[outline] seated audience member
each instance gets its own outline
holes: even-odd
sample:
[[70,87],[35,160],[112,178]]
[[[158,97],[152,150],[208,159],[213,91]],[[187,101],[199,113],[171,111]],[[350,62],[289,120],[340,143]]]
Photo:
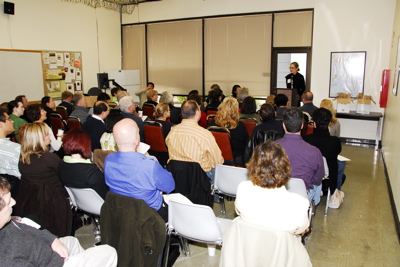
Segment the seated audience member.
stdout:
[[328,165],[329,171],[329,179],[328,179],[331,196],[329,201],[328,206],[335,209],[339,208],[344,198],[344,193],[337,188],[338,184],[337,182],[338,174],[338,162],[337,157],[341,151],[341,142],[339,138],[335,136],[330,136],[328,127],[332,119],[332,115],[330,111],[324,108],[319,108],[314,111],[313,115],[313,119],[316,126],[313,134],[304,136],[303,139],[310,144],[318,148],[326,159]]
[[276,109],[276,119],[279,120],[283,120],[283,115],[284,111],[288,108],[288,101],[289,101],[287,96],[283,94],[278,94],[274,99],[274,101]]
[[152,105],[156,106],[158,104],[157,99],[158,101],[158,92],[155,90],[151,89],[146,92],[147,101],[142,104],[145,105]]
[[129,118],[135,121],[137,125],[139,128],[140,134],[140,138],[141,142],[144,142],[144,128],[142,118],[138,117],[137,113],[136,112],[135,102],[133,100],[130,96],[125,96],[119,100],[120,110],[121,108],[121,113],[124,117],[125,118]]
[[169,193],[176,187],[172,175],[159,164],[156,160],[150,159],[141,153],[135,152],[140,142],[139,130],[135,122],[130,119],[124,119],[115,124],[113,131],[115,140],[118,146],[118,152],[110,154],[105,158],[104,171],[106,183],[109,187],[111,192],[126,196],[144,200],[150,207],[155,209],[164,220],[168,222],[168,206],[163,199],[162,193]]
[[[33,122],[44,122],[46,119],[46,111],[42,108],[41,104],[29,104],[26,110],[29,120]],[[57,140],[51,128],[46,124],[45,123],[50,139],[51,151],[57,151],[61,148],[62,142],[62,135],[57,135]]]
[[90,135],[91,139],[92,151],[96,149],[101,149],[100,140],[103,134],[106,130],[105,124],[104,121],[107,117],[110,111],[109,107],[107,103],[103,101],[96,101],[94,104],[93,111],[93,115],[89,117],[83,125],[82,128],[85,131]]
[[287,231],[293,234],[302,234],[308,228],[309,224],[308,215],[309,201],[305,198],[295,193],[288,192],[285,186],[291,176],[289,159],[281,145],[275,142],[270,140],[257,146],[247,166],[249,174],[249,181],[245,181],[239,184],[236,197],[235,205],[236,213],[242,218],[251,223],[271,229],[278,230]]
[[89,134],[81,129],[73,129],[68,131],[64,138],[64,142],[63,146],[65,153],[69,156],[64,156],[63,161],[60,161],[58,168],[58,173],[61,180],[65,186],[75,188],[91,188],[97,192],[104,200],[106,195],[109,190],[107,185],[105,183],[104,175],[96,165],[90,161],[91,155],[91,140]]
[[170,160],[195,162],[199,163],[201,167],[210,179],[213,185],[215,175],[215,169],[217,164],[223,164],[224,160],[221,151],[218,146],[212,133],[198,125],[198,122],[201,116],[201,112],[198,104],[193,100],[189,100],[183,103],[181,111],[182,115],[182,122],[172,128],[166,139]]
[[125,118],[124,117],[121,113],[114,112],[110,112],[105,121],[106,130],[103,134],[100,140],[101,148],[103,150],[110,150],[115,152],[118,151],[118,147],[115,141],[113,134],[113,128],[116,123]]
[[231,97],[226,97],[218,108],[218,111],[214,121],[213,119],[209,124],[209,126],[218,126],[223,127],[228,129],[230,133],[230,138],[234,157],[237,165],[243,165],[243,159],[242,159],[247,139],[248,139],[248,133],[246,127],[243,122],[239,121],[238,102],[235,98]]
[[331,136],[341,137],[340,136],[340,123],[338,119],[336,117],[336,111],[335,109],[332,101],[328,99],[325,99],[321,101],[320,108],[324,108],[329,110],[330,111],[332,115],[332,119],[329,125],[329,132]]
[[9,116],[13,122],[14,132],[15,138],[17,142],[18,140],[18,130],[20,127],[21,126],[27,123],[27,121],[21,118],[20,118],[24,113],[25,109],[23,106],[22,102],[14,100],[13,100],[9,102],[7,106],[9,112]]
[[139,97],[140,101],[139,106],[142,107],[144,102],[148,101],[147,100],[147,98],[146,94],[148,90],[151,90],[155,88],[154,83],[150,82],[148,82],[146,88],[139,90],[136,93],[135,91],[135,95]]
[[81,93],[78,93],[74,94],[72,101],[74,105],[74,111],[69,115],[77,117],[79,118],[81,123],[84,124],[90,115],[88,112],[87,104],[85,96]]
[[33,214],[37,216],[43,228],[58,236],[66,236],[70,234],[72,229],[72,215],[67,193],[58,175],[58,169],[60,158],[55,154],[49,152],[50,137],[47,124],[41,122],[35,122],[26,125],[20,141],[21,145],[21,154],[19,164],[19,168],[21,175],[21,179],[18,197],[18,202],[16,213],[21,216],[27,216]]
[[27,114],[26,110],[29,104],[29,102],[26,96],[24,95],[19,95],[14,99],[18,102],[22,102],[23,104],[23,106],[25,110],[23,115],[21,116],[20,117],[25,120],[25,121],[30,122],[28,117]]
[[10,221],[11,219],[12,208],[16,203],[10,193],[10,186],[6,179],[0,176],[0,254],[2,255],[1,262],[1,266],[108,266],[113,267],[117,265],[117,253],[113,247],[106,245],[96,246],[85,250],[81,247],[77,238],[69,236],[58,239],[57,236],[46,230],[40,230],[14,220]]
[[241,86],[239,85],[234,85],[232,89],[232,97],[236,98],[236,99],[238,98],[238,94],[241,88]]
[[299,108],[304,112],[307,112],[312,118],[313,116],[313,112],[319,107],[316,107],[313,103],[313,95],[311,91],[307,91],[303,93],[301,97],[303,104],[304,105]]
[[[199,94],[198,90],[191,90],[188,95],[187,100],[193,100],[202,108],[202,100],[200,95]],[[201,127],[206,128],[207,128],[207,114],[202,110],[201,111],[201,117],[198,123]]]
[[111,89],[111,97],[112,95],[111,101],[117,103],[118,103],[118,97],[122,91],[120,88],[116,87],[115,87]]
[[209,103],[205,108],[205,109],[206,114],[208,110],[216,110],[221,103],[221,102],[223,98],[223,94],[222,90],[219,87],[209,91],[208,98]]
[[46,112],[46,120],[44,121],[50,128],[51,126],[51,114],[58,114],[55,110],[54,112],[55,106],[56,108],[54,100],[51,97],[47,96],[46,96],[42,98],[41,103],[42,107]]
[[243,103],[244,99],[249,95],[249,89],[246,87],[244,87],[240,89],[238,93],[238,97],[237,99],[239,103],[239,107],[241,110]]
[[[340,123],[338,119],[336,117],[336,111],[335,109],[332,101],[328,99],[325,99],[321,101],[320,107],[328,109],[331,113],[332,115],[332,119],[330,124],[329,125],[329,132],[331,136],[335,136],[340,138]],[[339,189],[340,190],[346,178],[345,174],[344,176],[344,172],[346,165],[346,161],[342,161],[338,160],[338,166],[339,164],[338,173],[338,182],[337,189]]]
[[97,97],[97,101],[104,101],[108,103],[109,103],[111,99],[109,95],[106,93],[100,93]]
[[161,123],[164,135],[165,138],[169,133],[173,124],[170,122],[166,121],[166,120],[170,115],[169,105],[166,103],[159,103],[156,107],[154,113],[154,115],[155,121]]
[[5,109],[0,109],[0,175],[7,178],[10,183],[12,187],[12,193],[18,194],[19,180],[21,176],[19,170],[18,165],[20,154],[20,144],[10,141],[6,136],[10,134],[14,131],[13,122],[11,118],[7,113]]
[[266,99],[265,103],[268,104],[272,105],[273,106],[275,105],[274,98],[275,100],[275,95],[269,95]]
[[264,104],[261,106],[260,113],[259,117],[260,116],[262,123],[258,125],[254,128],[252,133],[253,135],[259,130],[274,130],[283,135],[284,135],[284,132],[282,122],[280,121],[275,120],[276,113],[274,108],[272,105],[268,104]]
[[74,109],[74,105],[71,103],[73,96],[73,94],[72,93],[68,91],[64,91],[61,96],[62,100],[62,101],[59,105],[67,108],[67,115],[70,116],[70,115]]
[[166,103],[169,105],[170,113],[170,121],[174,124],[179,124],[180,122],[180,117],[181,109],[174,106],[173,103],[173,97],[172,93],[168,91],[164,91],[161,95],[159,102],[162,103]]
[[309,201],[314,200],[315,205],[319,204],[322,179],[324,176],[324,167],[322,155],[319,149],[309,144],[302,139],[300,133],[303,123],[304,114],[299,108],[287,108],[283,114],[283,125],[285,133],[284,138],[275,141],[281,144],[288,156],[291,167],[291,177],[302,179],[305,183],[308,193]]
[[252,118],[256,119],[258,125],[261,123],[259,114],[257,112],[257,107],[256,102],[254,98],[250,96],[249,96],[245,98],[242,104],[242,107],[239,114],[241,119],[243,118],[247,119],[248,118]]

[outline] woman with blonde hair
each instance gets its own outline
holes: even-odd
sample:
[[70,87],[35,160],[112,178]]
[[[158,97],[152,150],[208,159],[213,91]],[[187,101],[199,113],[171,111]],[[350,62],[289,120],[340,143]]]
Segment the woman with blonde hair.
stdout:
[[170,117],[170,108],[168,104],[166,103],[159,103],[156,107],[154,113],[154,117],[156,122],[159,122],[162,126],[163,131],[164,135],[164,139],[167,136],[170,131],[173,124],[166,119]]
[[17,203],[17,214],[22,217],[33,214],[37,216],[43,228],[60,237],[70,235],[72,228],[72,216],[67,193],[58,175],[58,168],[60,159],[56,154],[49,152],[50,136],[47,125],[42,122],[35,122],[26,125],[23,130],[23,134],[20,136],[21,150],[19,168],[21,175],[21,179]]
[[236,163],[239,165],[243,164],[243,160],[242,157],[244,153],[246,142],[248,138],[248,133],[246,128],[243,122],[239,121],[238,102],[235,98],[231,97],[227,97],[219,106],[216,115],[215,120],[211,121],[208,126],[217,126],[226,128],[230,131],[231,144]]
[[324,108],[329,110],[332,114],[332,119],[330,124],[329,125],[329,131],[331,136],[335,136],[340,137],[340,123],[336,117],[336,111],[335,109],[332,101],[328,99],[325,99],[321,101],[320,108]]

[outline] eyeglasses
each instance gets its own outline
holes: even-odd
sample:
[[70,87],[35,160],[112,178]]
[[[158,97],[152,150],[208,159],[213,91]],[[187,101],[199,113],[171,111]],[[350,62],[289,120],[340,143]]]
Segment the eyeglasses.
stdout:
[[290,69],[297,69],[294,67],[290,67]]

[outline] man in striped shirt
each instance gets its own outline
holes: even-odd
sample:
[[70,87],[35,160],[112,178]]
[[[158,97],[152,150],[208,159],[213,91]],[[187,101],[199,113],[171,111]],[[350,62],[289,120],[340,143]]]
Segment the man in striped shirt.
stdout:
[[182,121],[180,124],[174,126],[166,138],[166,143],[168,147],[169,156],[169,160],[173,160],[193,162],[199,163],[202,169],[206,172],[207,176],[211,179],[211,183],[213,184],[215,173],[215,168],[217,164],[223,164],[224,160],[221,152],[211,132],[198,125],[198,122],[201,117],[201,113],[198,103],[192,100],[184,102],[181,109]]

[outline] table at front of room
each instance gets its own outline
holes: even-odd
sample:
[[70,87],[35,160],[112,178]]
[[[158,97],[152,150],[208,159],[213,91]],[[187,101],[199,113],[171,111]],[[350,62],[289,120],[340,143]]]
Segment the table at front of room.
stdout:
[[[382,125],[383,115],[381,112],[372,112],[369,114],[359,114],[354,111],[350,111],[350,113],[337,113],[336,116],[339,120],[341,123],[341,129],[342,133],[347,131],[343,129],[349,125],[343,120],[356,120],[355,126],[357,127],[359,123],[362,123],[362,121],[378,122],[377,123],[376,129],[373,130],[376,132],[375,139],[375,148],[378,149],[379,147],[379,143],[381,135],[381,129]],[[346,136],[346,134],[341,134],[341,137],[347,139],[345,138],[362,139],[357,134],[357,130],[361,130],[359,129],[352,129],[352,133],[356,133],[356,136]],[[351,125],[354,126],[354,124]]]

